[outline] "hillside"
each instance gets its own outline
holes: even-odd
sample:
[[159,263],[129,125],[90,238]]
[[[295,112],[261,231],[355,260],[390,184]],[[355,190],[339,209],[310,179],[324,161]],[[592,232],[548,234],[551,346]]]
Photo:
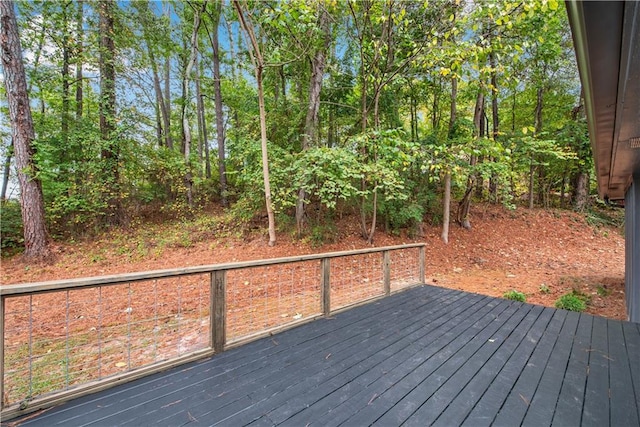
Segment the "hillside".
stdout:
[[[591,299],[586,312],[616,319],[625,319],[624,292],[624,240],[621,229],[606,224],[598,218],[560,210],[529,210],[521,208],[510,212],[499,206],[476,205],[472,212],[473,231],[469,231],[453,226],[450,233],[450,242],[447,246],[440,241],[438,226],[425,225],[423,238],[410,238],[405,235],[393,236],[378,232],[375,239],[376,247],[422,241],[426,243],[426,280],[437,285],[500,297],[507,291],[516,290],[527,295],[527,302],[552,306],[561,295],[574,290]],[[312,238],[297,240],[289,234],[279,233],[276,247],[268,247],[265,233],[241,233],[228,225],[222,214],[217,213],[186,222],[149,224],[118,233],[111,233],[90,241],[76,242],[55,242],[56,261],[49,265],[30,265],[16,257],[2,260],[1,283],[6,284],[71,278],[276,257],[362,248],[369,246],[359,236],[355,218],[343,218],[337,225],[335,243],[319,244]]]

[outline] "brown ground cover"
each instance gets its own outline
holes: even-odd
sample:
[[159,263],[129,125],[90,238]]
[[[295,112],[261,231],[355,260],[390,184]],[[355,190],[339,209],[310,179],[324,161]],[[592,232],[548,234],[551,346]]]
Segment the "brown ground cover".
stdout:
[[[605,225],[596,226],[586,221],[585,216],[562,210],[529,210],[521,208],[511,211],[499,206],[479,205],[472,210],[472,230],[468,231],[453,225],[448,246],[441,242],[439,226],[424,225],[424,237],[408,237],[406,233],[395,236],[378,231],[374,243],[376,247],[414,242],[426,242],[426,267],[427,281],[436,285],[500,297],[510,289],[525,293],[528,302],[550,306],[563,294],[575,290],[591,298],[586,312],[614,319],[625,319],[624,290],[624,240],[621,229]],[[356,217],[346,217],[338,222],[334,243],[316,245],[310,238],[299,240],[286,233],[279,233],[276,247],[268,247],[265,233],[258,231],[241,233],[220,221],[221,213],[186,221],[145,224],[126,230],[108,233],[96,240],[55,242],[55,261],[46,265],[33,265],[18,257],[2,259],[1,284],[11,284],[210,264],[344,250],[369,247],[360,237]]]

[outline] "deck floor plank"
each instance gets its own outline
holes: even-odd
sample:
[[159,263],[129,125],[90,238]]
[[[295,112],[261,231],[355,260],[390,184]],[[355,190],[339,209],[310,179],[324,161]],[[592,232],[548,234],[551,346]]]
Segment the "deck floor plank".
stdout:
[[[589,362],[587,374],[587,379],[584,404],[581,424],[584,426],[605,427],[610,425],[609,410],[610,385],[609,380],[609,363],[610,357],[608,351],[607,322],[605,318],[599,317],[594,317],[591,341],[591,344],[588,350],[589,356]],[[608,397],[603,399],[603,396]]]
[[424,285],[228,350],[229,351],[80,398],[21,421],[23,426],[84,426],[123,425],[201,426],[272,426],[449,425],[638,425],[640,418],[640,325]]
[[[371,369],[353,382],[340,389],[335,390],[324,398],[315,410],[299,412],[284,424],[291,425],[313,423],[320,425],[334,425],[338,422],[344,421],[344,415],[351,415],[356,407],[365,408],[397,383],[416,370],[420,364],[428,363],[428,359],[438,353],[437,346],[433,345],[434,341],[433,337],[427,336],[406,347],[386,360],[375,369]],[[475,331],[485,327],[508,308],[508,304],[485,304],[483,309],[466,318],[460,315],[458,319],[454,319],[451,323],[457,326],[459,334],[450,334],[448,342],[444,339],[440,345],[444,346],[459,338],[463,334],[471,334]]]
[[552,420],[568,362],[580,315],[574,312],[561,311],[557,311],[565,316],[565,320],[552,351],[535,394],[532,399],[522,424],[527,427],[534,427],[550,425]]
[[[608,356],[609,358],[609,365],[610,383],[618,386],[610,388],[610,418],[612,426],[627,426],[640,425],[640,421],[637,410],[637,401],[632,382],[629,358],[632,354],[627,353],[628,348],[624,338],[622,326],[619,322],[611,321],[607,321],[607,329],[609,348]],[[636,353],[636,357],[640,359],[640,353]]]
[[591,344],[592,333],[593,317],[580,314],[578,325],[573,341],[569,360],[565,371],[562,385],[553,418],[552,423],[556,425],[572,425],[581,423],[582,411],[584,400],[584,396],[589,366],[589,352]]
[[[379,328],[375,329],[375,333],[371,332],[356,334],[359,339],[347,346],[347,337],[355,332],[353,328],[343,328],[333,334],[335,343],[329,346],[325,345],[311,348],[306,358],[301,360],[299,366],[288,366],[285,372],[276,372],[272,369],[266,370],[266,376],[261,378],[256,387],[249,390],[252,403],[241,411],[234,412],[233,407],[228,408],[204,402],[201,408],[191,405],[192,410],[196,411],[194,415],[205,415],[217,410],[217,418],[224,420],[233,417],[248,417],[247,423],[254,418],[254,413],[261,413],[261,406],[263,401],[268,401],[268,406],[288,395],[295,395],[296,389],[304,390],[316,387],[323,382],[332,380],[335,376],[339,376],[363,354],[362,347],[372,352],[381,348],[385,345],[384,337],[391,336],[390,332]],[[453,298],[449,300],[441,300],[420,305],[418,320],[425,320],[420,316],[431,317],[437,317],[443,314],[440,305],[455,304],[459,299]],[[415,322],[411,314],[417,309],[413,305],[404,310],[396,309],[397,320],[389,317],[391,322],[396,324],[396,328],[410,328],[419,327],[420,322]],[[411,304],[420,304],[420,300],[414,300]],[[236,424],[241,422],[237,419]]]

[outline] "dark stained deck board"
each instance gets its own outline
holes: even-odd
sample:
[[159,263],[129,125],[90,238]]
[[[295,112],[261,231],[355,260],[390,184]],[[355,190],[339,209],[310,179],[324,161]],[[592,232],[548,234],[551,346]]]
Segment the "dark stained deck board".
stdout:
[[[525,367],[507,398],[494,423],[498,425],[502,424],[515,425],[520,424],[526,410],[526,400],[530,400],[537,386],[539,379],[543,372],[564,319],[563,312],[554,311],[548,328],[542,336],[538,345],[534,349]],[[472,380],[477,380],[475,384],[470,383],[464,388],[435,421],[435,425],[447,426],[454,425],[460,425],[474,408],[477,402],[485,393],[490,384],[492,379],[490,375],[476,375]],[[500,369],[496,366],[486,370],[493,371]],[[498,360],[493,364],[500,364]],[[546,316],[540,320],[546,320]]]
[[591,344],[588,350],[589,356],[589,366],[587,372],[587,380],[583,413],[582,418],[582,426],[604,427],[609,425],[609,399],[602,399],[602,396],[609,396],[609,365],[607,328],[606,319],[599,317],[595,317],[593,321]]
[[[492,356],[496,354],[502,345],[513,342],[514,344],[520,340],[517,334],[511,334],[507,337],[478,336],[479,340],[471,340],[458,352],[431,375],[427,376],[423,381],[380,419],[380,423],[398,425],[406,421],[408,425],[424,425],[433,422],[446,406],[446,400],[451,400],[457,395],[459,388],[463,387],[466,383],[464,375],[455,375],[460,373],[459,369],[465,361],[474,362],[473,356],[478,356],[478,366],[483,365]],[[530,327],[539,315],[539,307],[535,307],[515,326],[516,330],[524,330]],[[445,383],[451,387],[441,388]],[[433,397],[437,391],[439,396]],[[481,349],[486,350],[475,353]],[[440,394],[443,390],[442,400]],[[472,362],[469,366],[475,366]]]
[[637,425],[640,418],[640,332],[639,325],[424,285],[224,352],[202,361],[191,363],[72,401],[25,421],[24,426],[133,425],[199,426],[346,425],[497,425]]
[[626,345],[630,370],[632,383],[635,396],[636,407],[638,415],[640,419],[640,363],[636,363],[639,355],[640,355],[640,324],[636,324],[628,322],[621,323],[624,339]]
[[[283,408],[278,408],[265,416],[277,422],[286,421],[286,425],[305,425],[312,422],[316,422],[320,425],[328,425],[336,422],[337,414],[328,412],[341,405],[352,412],[356,406],[355,397],[361,406],[367,406],[374,395],[382,395],[384,387],[368,387],[375,381],[383,377],[388,386],[393,384],[393,380],[403,378],[415,371],[417,365],[421,363],[428,356],[423,350],[431,345],[433,354],[438,352],[438,346],[432,336],[426,336],[411,343],[388,357],[376,367],[363,372],[358,378],[338,389],[330,390],[316,402],[310,410],[303,411],[302,400],[295,402],[290,402]],[[450,323],[455,325],[456,332],[452,329],[447,337],[442,339],[446,334],[439,338],[444,345],[457,339],[462,334],[472,334],[475,327],[481,322],[490,322],[497,313],[503,312],[508,305],[498,304],[492,306],[488,304],[483,307],[491,308],[490,312],[484,309],[476,312],[471,316],[460,315]],[[326,419],[322,419],[322,415],[328,415]]]
[[[435,345],[427,340],[421,340],[415,343],[408,351],[404,351],[380,365],[380,369],[368,372],[358,380],[359,389],[357,393],[348,393],[346,399],[338,399],[346,393],[340,390],[327,397],[338,404],[329,404],[329,412],[324,408],[324,413],[316,414],[311,418],[315,424],[327,426],[338,425],[354,414],[356,408],[358,412],[371,406],[371,403],[376,402],[374,406],[378,408],[382,407],[377,399],[399,382],[414,372],[416,368],[426,363],[440,351],[447,351],[443,348],[456,337],[451,334],[449,340],[442,340],[440,345]],[[503,316],[507,318],[516,311],[506,301],[500,303],[478,320],[474,318],[464,319],[464,323],[457,323],[460,333],[472,332],[471,328],[478,330],[490,324],[500,325],[496,320]],[[472,325],[468,330],[467,325]],[[295,421],[295,417],[291,420]]]
[[580,315],[574,312],[559,311],[556,313],[561,313],[564,317],[564,323],[557,337],[556,342],[551,352],[550,357],[542,375],[535,394],[531,400],[524,419],[522,425],[528,427],[534,427],[550,425],[552,420],[555,408],[558,400],[570,354]]
[[494,421],[492,425],[499,426],[521,425],[523,421],[547,364],[558,338],[566,316],[566,311],[553,310],[552,314],[552,318],[543,334],[540,334],[540,338],[535,337],[531,337],[532,340],[539,340],[539,342],[535,342],[533,350],[514,386],[509,393]]
[[589,353],[592,331],[593,317],[580,315],[578,324],[565,374],[552,421],[556,425],[565,425],[580,424],[582,416],[585,390],[587,377],[589,366]]
[[[640,425],[640,419],[638,415],[638,407],[636,403],[640,397],[635,394],[632,382],[629,359],[632,355],[627,352],[628,348],[625,344],[623,335],[622,326],[619,322],[607,321],[607,329],[609,349],[608,355],[609,359],[609,372],[611,384],[617,384],[620,386],[610,388],[611,426]],[[635,353],[636,357],[640,359],[640,353]]]
[[[243,417],[248,417],[247,422],[253,420],[256,412],[260,413],[261,407],[267,405],[267,410],[284,398],[297,395],[306,390],[315,388],[329,381],[334,388],[335,381],[348,379],[347,369],[355,365],[360,367],[359,362],[367,352],[374,352],[384,357],[385,346],[398,339],[394,331],[386,331],[378,329],[378,333],[349,347],[342,346],[340,333],[336,333],[337,344],[333,346],[324,346],[316,350],[314,354],[310,354],[301,369],[292,369],[285,373],[272,372],[260,382],[260,387],[252,391],[250,395],[253,404],[243,407],[240,412],[233,407],[221,409],[216,416],[221,419],[234,416],[234,424],[239,425]],[[418,328],[421,322],[430,317],[434,318],[444,314],[443,308],[431,310],[427,307],[421,306],[415,319],[409,314],[416,310],[408,310],[404,312],[402,321],[397,321],[395,327],[409,331],[414,328]],[[207,415],[218,408],[205,404],[203,408],[192,408],[197,411],[191,415]],[[198,413],[197,409],[201,409],[205,412]],[[180,413],[175,415],[180,418]]]
[[[280,393],[281,387],[276,388],[272,397],[268,400],[262,399],[246,411],[236,414],[229,414],[228,418],[223,421],[222,425],[241,425],[256,420],[256,414],[266,413],[277,405],[284,405],[289,408],[298,405],[302,410],[327,394],[346,384],[350,384],[360,375],[368,371],[377,364],[387,360],[390,355],[408,346],[421,335],[427,334],[434,330],[438,331],[440,326],[450,321],[456,313],[469,315],[470,309],[475,306],[482,310],[487,306],[480,303],[485,299],[480,297],[474,300],[470,300],[454,310],[444,309],[440,314],[430,315],[435,321],[421,325],[418,318],[408,312],[407,325],[399,325],[371,345],[359,346],[354,353],[342,355],[326,350],[332,355],[329,359],[329,364],[334,365],[315,374],[302,372],[304,379],[298,382],[288,383],[289,387]],[[269,414],[269,418],[277,422],[285,419],[280,419],[273,414]],[[402,330],[406,335],[398,334]]]

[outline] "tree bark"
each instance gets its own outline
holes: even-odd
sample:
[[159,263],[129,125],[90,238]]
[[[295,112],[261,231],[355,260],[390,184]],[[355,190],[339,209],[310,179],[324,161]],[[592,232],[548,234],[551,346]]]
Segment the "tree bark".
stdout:
[[[320,97],[326,60],[326,52],[329,46],[331,40],[331,36],[329,22],[329,14],[325,7],[324,3],[319,3],[319,27],[323,33],[324,41],[323,46],[318,49],[311,61],[311,76],[310,80],[307,113],[305,123],[305,130],[302,137],[302,150],[306,152],[312,145],[317,143],[317,138],[318,116],[320,104]],[[306,191],[301,187],[298,191],[298,197],[296,205],[296,223],[298,236],[301,235],[304,224],[306,197]]]
[[574,185],[575,190],[574,201],[574,209],[579,212],[584,211],[588,205],[589,186],[589,182],[590,178],[588,173],[580,172],[576,177],[576,181]]
[[263,78],[264,60],[253,29],[253,25],[249,19],[245,17],[241,6],[238,0],[233,0],[233,4],[237,12],[242,27],[249,38],[250,52],[251,59],[254,64],[255,74],[258,90],[258,98],[260,122],[261,134],[261,141],[263,176],[266,206],[268,218],[269,246],[274,246],[276,242],[274,211],[272,205],[269,172],[267,142],[266,121],[266,116],[263,86]]
[[3,178],[2,185],[0,193],[0,202],[5,201],[10,177],[11,167],[11,162],[13,155],[13,138],[12,138],[6,154],[5,161],[3,169]]
[[[184,73],[182,85],[183,98],[182,117],[183,139],[183,149],[184,157],[187,168],[187,172],[184,178],[185,185],[187,189],[187,202],[190,208],[194,206],[193,199],[193,180],[191,163],[190,159],[191,153],[192,138],[188,118],[188,108],[190,104],[189,86],[189,82],[192,70],[196,63],[198,52],[198,33],[201,21],[201,10],[194,10],[194,20],[191,38],[191,48],[190,55]],[[202,10],[206,7],[206,3],[203,3]]]
[[[204,149],[205,145],[208,145],[208,138],[207,133],[205,111],[203,99],[201,80],[200,64],[198,59],[198,55],[195,56],[196,60],[194,64],[194,75],[196,94],[197,121],[198,129],[198,158],[201,165],[204,158]],[[200,166],[198,174],[202,174]],[[210,167],[209,169],[209,177],[210,175]]]
[[[219,40],[219,31],[220,19],[222,11],[222,1],[215,1],[214,21],[213,23],[214,27],[209,34],[213,52],[213,74],[214,96],[216,123],[216,135],[218,150],[218,168],[220,191],[221,202],[224,207],[228,207],[225,149],[225,140],[224,115],[222,99],[221,84],[220,59]],[[230,41],[231,47],[232,49],[232,41]]]
[[75,100],[76,104],[75,106],[76,112],[75,110],[76,121],[79,121],[83,115],[83,73],[84,51],[83,40],[84,36],[83,25],[83,18],[84,0],[78,0],[76,16],[76,72],[75,77],[76,81]]
[[148,1],[138,3],[140,8],[142,17],[141,21],[143,29],[143,33],[148,54],[153,78],[154,90],[156,101],[156,107],[157,119],[156,130],[158,141],[158,146],[165,146],[169,147],[169,131],[170,121],[169,114],[162,91],[160,78],[156,56],[151,35],[150,22],[153,18],[148,6]]
[[[441,238],[446,245],[449,241],[450,212],[451,198],[451,172],[448,168],[445,172],[444,181],[443,208],[443,221]],[[450,113],[449,130],[448,135],[450,140],[452,138],[456,119],[457,121],[457,77],[453,76],[451,80],[451,102]]]
[[[61,134],[63,146],[68,148],[69,132],[69,121],[70,99],[70,42],[71,36],[69,33],[69,8],[71,4],[64,1],[61,6],[63,23],[62,27],[62,68],[61,72],[62,82],[62,108],[60,120],[61,120]],[[66,154],[66,148],[63,152],[63,156]]]
[[32,143],[35,137],[27,89],[26,77],[22,57],[22,52],[13,2],[3,1],[0,5],[0,45],[7,100],[18,173],[18,177],[21,191],[20,198],[24,231],[25,257],[31,259],[44,259],[50,256],[45,220],[44,202],[41,183],[37,176],[38,169],[33,160],[35,150]]
[[[467,185],[465,193],[458,206],[458,214],[457,219],[460,225],[467,230],[471,230],[471,225],[469,216],[471,199],[472,192],[475,185],[475,174],[470,173],[467,180]],[[482,119],[484,111],[484,95],[481,87],[478,92],[474,113],[474,138],[479,138],[483,132]],[[478,158],[472,154],[470,161],[470,166],[475,166]]]
[[[171,61],[170,53],[167,53],[164,59],[164,107],[165,115],[163,116],[165,135],[165,144],[168,149],[173,150],[173,140],[171,134],[170,120],[171,114],[171,93],[170,89]],[[171,20],[171,11],[167,5],[164,10],[166,20]]]
[[119,144],[114,137],[116,104],[115,77],[115,45],[113,37],[114,29],[114,11],[115,3],[103,0],[98,3],[100,34],[100,52],[99,59],[100,81],[100,129],[102,141],[101,157],[103,162],[103,169],[106,182],[105,197],[107,204],[105,222],[110,225],[120,225],[124,219],[120,200],[119,175],[118,163],[119,159]]

